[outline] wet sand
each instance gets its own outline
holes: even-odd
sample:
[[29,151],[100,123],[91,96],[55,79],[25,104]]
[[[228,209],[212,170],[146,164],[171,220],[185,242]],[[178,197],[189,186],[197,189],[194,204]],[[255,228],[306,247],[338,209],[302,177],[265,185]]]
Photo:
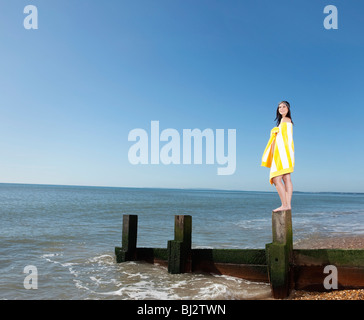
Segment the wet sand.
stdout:
[[[326,249],[324,248],[333,249],[364,249],[364,235],[358,235],[354,236],[349,236],[331,237],[319,238],[319,237],[307,240],[300,241],[294,245],[294,249]],[[300,291],[293,290],[290,295],[288,299],[291,300],[364,300],[364,289],[354,289],[352,290],[336,290],[328,292],[312,292]]]

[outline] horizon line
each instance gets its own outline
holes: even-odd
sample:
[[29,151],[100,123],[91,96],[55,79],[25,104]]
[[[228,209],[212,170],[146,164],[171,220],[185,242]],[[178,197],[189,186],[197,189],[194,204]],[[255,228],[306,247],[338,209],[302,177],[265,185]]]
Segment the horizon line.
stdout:
[[[224,189],[214,188],[200,187],[196,188],[192,187],[146,187],[124,186],[110,186],[96,185],[62,184],[35,183],[6,182],[0,182],[0,185],[8,184],[15,185],[28,185],[43,186],[76,187],[104,188],[137,189],[149,189],[184,190],[195,190],[218,191],[242,192],[255,192],[272,193],[276,193],[276,191],[247,190],[239,189]],[[293,191],[293,193],[326,193],[347,194],[364,194],[364,192],[339,191],[338,191]]]

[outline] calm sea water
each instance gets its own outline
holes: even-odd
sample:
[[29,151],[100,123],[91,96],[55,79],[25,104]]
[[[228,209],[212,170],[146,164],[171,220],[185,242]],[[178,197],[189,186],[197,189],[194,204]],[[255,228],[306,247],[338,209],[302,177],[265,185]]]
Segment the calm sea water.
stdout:
[[[193,247],[224,248],[264,248],[266,243],[271,242],[271,210],[280,205],[277,193],[232,191],[117,188],[35,185],[0,184],[0,271],[0,299],[257,299],[270,297],[270,289],[268,284],[251,282],[232,277],[202,274],[169,275],[165,267],[136,262],[115,264],[114,247],[121,245],[122,214],[139,214],[138,247],[166,247],[168,241],[174,238],[174,214],[192,214],[193,234]],[[340,235],[364,234],[364,194],[332,193],[294,193],[292,205],[294,242],[309,238]],[[29,265],[36,266],[38,274],[38,288],[29,290],[24,288],[24,280],[27,275],[23,269]]]

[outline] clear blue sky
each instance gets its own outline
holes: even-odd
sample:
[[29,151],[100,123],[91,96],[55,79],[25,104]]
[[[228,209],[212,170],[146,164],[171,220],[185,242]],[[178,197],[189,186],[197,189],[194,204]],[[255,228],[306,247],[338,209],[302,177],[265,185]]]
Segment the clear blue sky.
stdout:
[[[210,188],[267,191],[276,191],[268,182],[269,169],[259,166],[274,120],[278,101],[287,100],[291,103],[296,157],[296,166],[292,178],[295,191],[323,191],[364,192],[364,89],[364,2],[354,0],[342,1],[200,0],[137,0],[133,1],[103,0],[0,0],[0,182],[142,187]],[[231,176],[217,176],[217,165],[131,165],[128,160],[128,150],[133,143],[128,141],[128,133],[135,128],[143,128],[149,132],[151,120],[160,120],[160,130],[174,128],[182,134],[182,129],[236,129],[237,170]],[[25,5],[38,6],[38,30],[26,30],[23,25]],[[324,7],[329,4],[338,6],[338,30],[324,29]]]

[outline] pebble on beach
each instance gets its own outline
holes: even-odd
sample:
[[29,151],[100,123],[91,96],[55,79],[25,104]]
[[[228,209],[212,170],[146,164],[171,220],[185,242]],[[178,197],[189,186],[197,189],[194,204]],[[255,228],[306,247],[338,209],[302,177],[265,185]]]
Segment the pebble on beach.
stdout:
[[296,291],[292,292],[289,298],[291,300],[364,300],[364,289],[354,289],[350,290],[339,290],[328,292],[316,292]]

